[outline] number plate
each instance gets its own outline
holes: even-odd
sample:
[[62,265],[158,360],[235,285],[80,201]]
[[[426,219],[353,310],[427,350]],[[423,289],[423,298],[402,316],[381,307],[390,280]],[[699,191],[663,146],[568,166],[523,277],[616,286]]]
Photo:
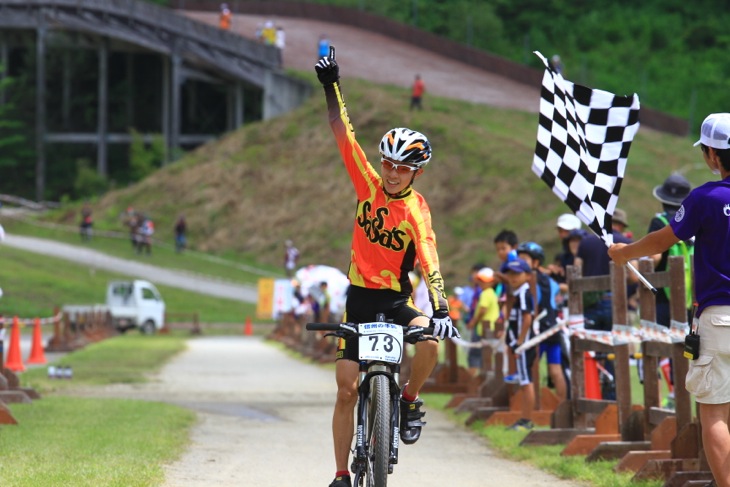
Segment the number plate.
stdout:
[[359,339],[359,360],[373,360],[382,361],[390,363],[400,363],[402,359],[403,347],[403,328],[399,325],[390,323],[377,322],[373,323],[363,323],[358,325],[361,336]]

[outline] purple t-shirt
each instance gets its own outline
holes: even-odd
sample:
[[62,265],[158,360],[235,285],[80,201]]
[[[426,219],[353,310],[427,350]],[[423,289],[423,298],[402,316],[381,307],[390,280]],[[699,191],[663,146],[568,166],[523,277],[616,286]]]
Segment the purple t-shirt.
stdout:
[[687,240],[694,236],[695,240],[694,273],[695,277],[695,292],[698,305],[698,314],[707,307],[717,305],[730,305],[730,177],[724,180],[709,182],[691,191],[674,217],[669,223],[675,235],[682,240]]

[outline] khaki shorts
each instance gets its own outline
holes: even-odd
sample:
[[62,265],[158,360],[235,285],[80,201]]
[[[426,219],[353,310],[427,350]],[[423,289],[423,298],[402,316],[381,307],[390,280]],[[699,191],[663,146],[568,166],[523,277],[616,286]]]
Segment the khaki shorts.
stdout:
[[699,325],[700,345],[700,357],[696,360],[689,362],[689,368],[686,378],[686,387],[689,392],[694,394],[698,403],[711,404],[719,404],[730,403],[730,306],[712,306],[705,309],[700,316]]

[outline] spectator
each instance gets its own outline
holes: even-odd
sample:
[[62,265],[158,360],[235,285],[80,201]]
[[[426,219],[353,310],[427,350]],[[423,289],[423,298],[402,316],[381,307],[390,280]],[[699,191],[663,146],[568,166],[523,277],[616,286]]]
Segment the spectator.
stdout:
[[329,322],[330,316],[330,310],[331,298],[328,289],[328,285],[327,281],[322,281],[319,285],[319,293],[317,298],[318,310],[318,315],[315,319],[316,322]]
[[513,230],[501,230],[494,239],[495,250],[501,263],[505,263],[509,261],[513,260],[517,257],[516,250],[518,243],[518,239],[516,234]]
[[[592,233],[581,239],[574,265],[581,267],[583,277],[610,275],[608,250],[604,241]],[[584,315],[586,320],[586,328],[607,331],[612,331],[612,303],[610,291],[583,292]],[[612,235],[615,243],[630,243],[631,241],[620,232],[621,224],[614,221]],[[627,273],[627,279],[631,285],[638,281],[633,273]]]
[[410,106],[410,110],[413,110],[415,108],[422,110],[422,97],[425,90],[425,84],[421,78],[420,74],[416,74],[414,82],[412,86],[412,93]]
[[277,26],[276,28],[275,39],[275,43],[276,47],[282,50],[286,47],[286,34],[282,26]]
[[460,286],[456,286],[453,290],[453,292],[446,297],[449,305],[449,314],[454,324],[460,327],[462,324],[462,318],[467,309],[462,299],[464,292],[464,288]]
[[561,244],[561,252],[555,256],[554,263],[548,266],[549,273],[552,278],[561,285],[561,291],[567,292],[567,284],[564,285],[567,266],[573,265],[575,255],[578,251],[571,252],[569,245],[569,235],[573,232],[581,231],[581,222],[578,217],[569,213],[558,216],[556,227],[557,234]]
[[532,336],[532,327],[534,304],[529,282],[532,270],[528,264],[523,259],[516,257],[515,259],[507,262],[500,269],[505,276],[513,297],[508,315],[507,344],[515,355],[517,381],[522,392],[521,418],[512,425],[510,429],[524,431],[533,429],[532,414],[535,403],[535,391],[532,376],[532,365],[536,357],[536,352],[534,346],[518,354],[514,353],[517,348]]
[[[556,299],[560,292],[559,285],[541,270],[540,266],[545,261],[545,255],[542,246],[534,242],[524,242],[517,247],[517,255],[528,263],[534,272],[536,285],[536,297],[537,307],[536,312],[538,316],[544,311],[546,315],[539,320],[539,332],[544,332],[551,328],[557,323],[558,311]],[[563,351],[562,347],[564,336],[563,332],[558,332],[539,344],[539,358],[544,354],[547,355],[548,375],[555,389],[556,396],[562,401],[567,398],[567,372],[564,368]]]
[[274,24],[271,20],[267,20],[264,24],[264,27],[262,31],[262,35],[264,42],[264,44],[269,45],[275,45],[276,41],[276,30]]
[[[694,395],[698,405],[704,451],[716,484],[725,487],[730,486],[730,431],[727,426],[730,413],[730,388],[726,387],[730,371],[730,314],[730,260],[727,256],[730,240],[730,113],[710,114],[702,123],[700,140],[694,146],[700,145],[704,161],[712,173],[720,176],[721,181],[710,181],[692,190],[682,202],[674,217],[667,225],[632,244],[615,244],[609,250],[609,254],[617,264],[623,264],[630,259],[662,253],[679,242],[695,238],[695,290],[697,305],[696,315],[698,323],[697,331],[701,339],[696,360],[690,360],[686,381],[686,389]],[[667,186],[667,192],[655,190],[659,198],[669,194],[678,199],[686,186]]]
[[325,34],[321,34],[318,41],[318,51],[317,57],[318,59],[329,55],[330,42]]
[[81,212],[80,231],[80,235],[82,240],[86,241],[90,241],[92,237],[92,231],[93,223],[92,210],[90,205],[87,201],[83,205]]
[[137,235],[137,253],[139,254],[146,253],[147,255],[151,255],[151,250],[152,236],[155,230],[153,221],[148,216],[142,216],[138,218]]
[[[595,276],[604,276],[610,274],[608,250],[604,241],[594,234],[589,234],[581,240],[575,262],[582,270],[582,276],[586,277]],[[583,292],[583,311],[586,328],[601,331],[611,331],[613,326],[612,307],[612,294],[609,290],[603,291]],[[610,400],[615,399],[615,382],[608,377],[614,375],[614,368],[613,361],[607,359],[605,355],[601,354],[596,357],[609,374],[602,374],[603,399]],[[631,239],[624,236],[618,229],[622,226],[614,220],[612,232],[614,243],[630,243]],[[635,285],[638,280],[634,274],[630,272],[627,275],[627,286]]]
[[[471,343],[479,343],[486,335],[486,329],[493,329],[500,315],[499,305],[497,296],[493,288],[496,283],[496,276],[493,270],[487,266],[475,273],[475,281],[480,288],[479,298],[474,312],[471,318],[466,325],[467,329],[471,331]],[[481,347],[469,348],[468,357],[468,364],[470,373],[475,376],[481,371],[483,364]]]
[[187,226],[185,216],[181,214],[178,219],[176,223],[174,228],[175,240],[175,244],[176,252],[179,253],[183,251],[186,247],[186,236]]
[[125,212],[121,216],[122,221],[123,225],[127,227],[129,231],[130,240],[133,250],[137,250],[137,235],[136,237],[138,222],[138,216],[136,212],[132,206],[128,206]]
[[[507,263],[517,258],[516,249],[518,242],[517,234],[511,230],[504,229],[498,233],[494,240],[495,251],[500,262],[500,270]],[[508,308],[510,299],[507,292],[508,284],[505,277],[501,273],[497,275],[500,282],[496,287],[496,291],[500,305],[501,312],[500,315],[501,320],[506,320],[509,314]],[[508,348],[507,352],[509,364],[509,370],[514,372],[515,366],[515,357]],[[504,379],[509,382],[516,380],[518,375],[512,373]]]
[[227,3],[222,3],[220,6],[219,25],[221,29],[226,30],[230,30],[232,23],[232,13],[229,8]]
[[[654,197],[662,203],[662,212],[655,215],[650,222],[647,234],[661,229],[668,225],[673,220],[683,201],[689,194],[691,190],[691,186],[688,180],[680,174],[674,173],[667,178],[662,185],[656,186],[653,191]],[[685,279],[685,304],[688,314],[688,321],[693,302],[692,260],[694,252],[694,237],[686,241],[679,241],[663,252],[651,256],[656,272],[667,271],[669,256],[680,255],[684,257]],[[669,293],[669,288],[665,287],[659,290],[655,296],[656,314],[656,323],[669,328],[671,323]],[[665,406],[672,407],[674,400],[672,369],[673,364],[669,358],[663,358],[660,362],[660,370],[667,384],[669,392]],[[643,375],[639,375],[643,383]]]
[[300,254],[297,248],[293,244],[292,240],[286,240],[285,243],[284,266],[287,277],[291,277],[294,273],[295,269],[297,265]]
[[557,73],[562,75],[563,71],[563,65],[560,57],[558,54],[554,54],[551,58],[550,62],[549,63],[552,69]]
[[[675,217],[684,199],[690,194],[691,186],[688,180],[677,172],[667,178],[662,185],[656,186],[653,191],[654,197],[662,203],[662,212],[655,215],[649,223],[648,233],[659,230],[668,225]],[[693,285],[691,267],[691,262],[694,251],[694,237],[686,241],[680,241],[663,252],[651,256],[655,266],[655,271],[663,271],[667,270],[669,255],[682,255],[685,261],[686,306],[689,312],[693,304],[692,293]],[[655,295],[657,323],[669,328],[670,322],[669,288],[663,288]]]

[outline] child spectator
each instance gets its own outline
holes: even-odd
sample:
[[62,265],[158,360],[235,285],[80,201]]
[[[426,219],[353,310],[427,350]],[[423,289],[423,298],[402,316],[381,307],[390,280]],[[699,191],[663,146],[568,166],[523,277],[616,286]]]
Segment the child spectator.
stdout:
[[[470,320],[466,325],[467,329],[471,331],[471,342],[476,343],[480,342],[486,335],[486,329],[494,329],[495,324],[499,318],[500,314],[498,299],[493,287],[496,282],[496,277],[494,271],[490,268],[484,267],[475,274],[475,280],[481,290],[476,308]],[[482,367],[482,349],[474,347],[469,349],[468,356],[468,364],[470,372],[476,376],[480,371]]]
[[[535,242],[524,242],[517,247],[517,255],[528,263],[534,272],[536,284],[537,304],[536,317],[545,311],[546,315],[539,320],[539,332],[541,333],[549,329],[557,323],[558,312],[556,298],[560,292],[559,285],[542,271],[541,266],[545,258],[543,248]],[[562,349],[563,333],[559,331],[539,344],[539,357],[546,353],[547,357],[548,375],[555,389],[556,395],[562,402],[567,396],[566,372],[563,366],[564,362]]]
[[494,240],[495,251],[501,263],[505,263],[509,261],[513,260],[517,257],[516,250],[518,243],[518,239],[516,234],[514,231],[505,229],[498,233]]
[[[509,347],[513,351],[531,337],[531,333],[533,318],[534,304],[529,282],[532,270],[526,261],[516,256],[515,260],[507,261],[500,270],[505,277],[513,297],[508,316],[507,343]],[[515,355],[517,380],[522,392],[521,418],[512,425],[510,429],[521,431],[533,430],[532,413],[535,403],[535,391],[532,382],[531,369],[536,356],[534,347]]]
[[[498,233],[494,240],[495,250],[500,262],[500,272],[503,265],[517,258],[516,251],[518,240],[516,233],[511,230],[504,229]],[[500,282],[497,285],[495,289],[500,305],[501,312],[500,315],[501,320],[505,320],[508,315],[508,307],[510,298],[506,292],[506,284],[505,277],[501,273],[497,276]],[[513,371],[515,367],[514,358],[509,348],[507,352],[509,364],[509,370]],[[504,378],[506,382],[512,382],[518,379],[515,373]]]

